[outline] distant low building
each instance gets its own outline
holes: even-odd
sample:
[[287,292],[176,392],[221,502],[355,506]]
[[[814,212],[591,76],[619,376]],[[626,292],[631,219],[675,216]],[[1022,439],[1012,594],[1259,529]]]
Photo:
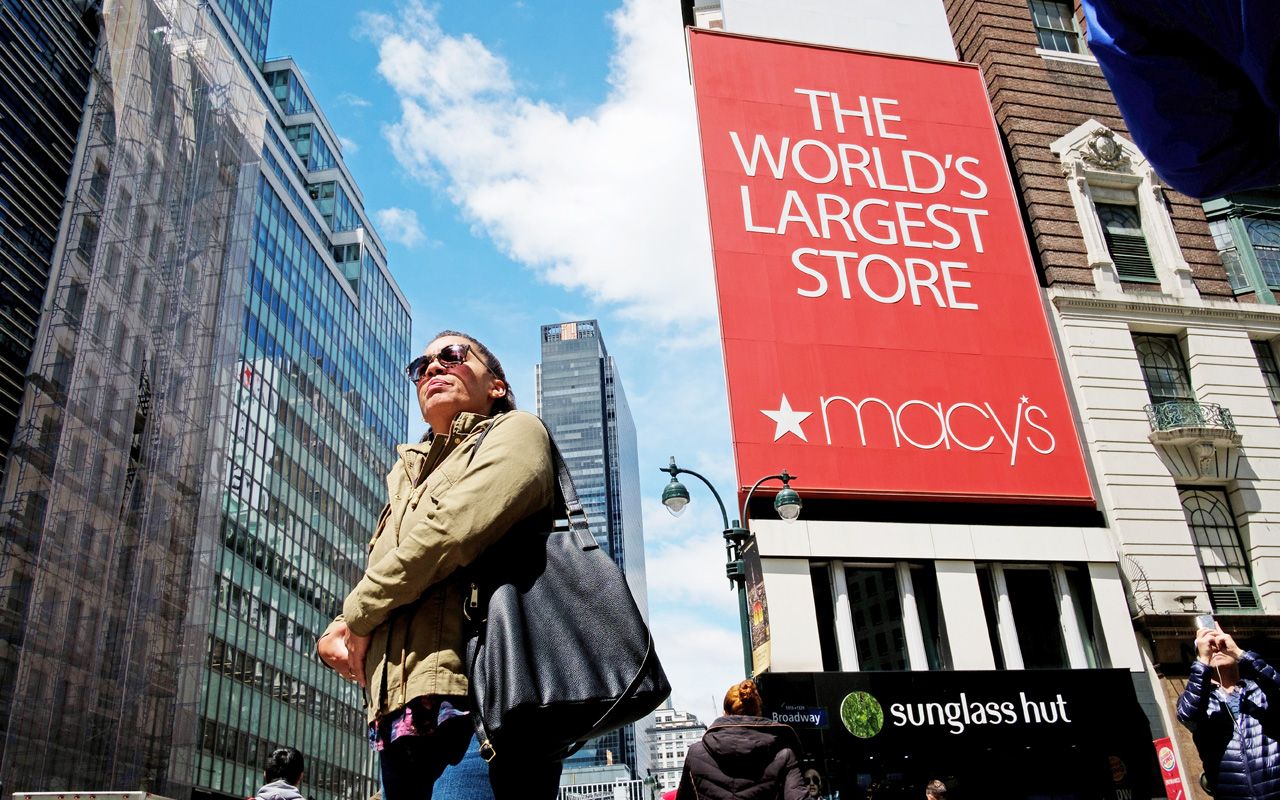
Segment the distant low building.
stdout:
[[701,738],[707,728],[691,713],[674,709],[669,699],[662,707],[654,712],[655,724],[648,729],[650,749],[650,766],[662,792],[678,788],[685,757],[690,746]]

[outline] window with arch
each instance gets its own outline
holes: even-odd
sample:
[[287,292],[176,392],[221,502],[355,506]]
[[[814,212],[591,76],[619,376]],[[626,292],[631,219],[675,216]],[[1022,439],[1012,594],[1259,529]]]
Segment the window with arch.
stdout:
[[1280,287],[1280,220],[1264,218],[1252,218],[1244,220],[1245,229],[1267,285],[1271,287]]
[[1145,384],[1152,404],[1168,402],[1193,402],[1195,397],[1192,391],[1186,364],[1176,336],[1157,334],[1133,334],[1133,340]]
[[1194,541],[1213,609],[1217,611],[1259,608],[1258,601],[1253,588],[1248,561],[1234,517],[1225,493],[1221,489],[1185,488],[1180,491],[1180,500]]

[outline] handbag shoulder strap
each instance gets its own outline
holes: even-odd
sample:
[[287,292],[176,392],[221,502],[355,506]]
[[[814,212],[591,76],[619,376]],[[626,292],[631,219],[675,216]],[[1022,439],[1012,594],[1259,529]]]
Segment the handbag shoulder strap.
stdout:
[[[546,430],[557,481],[556,494],[564,508],[569,529],[582,550],[598,549],[599,545],[590,531],[588,519],[577,493],[569,470],[550,430],[539,416],[533,415]],[[504,414],[496,418],[481,431],[468,457],[469,465],[482,445],[484,438],[503,420]]]

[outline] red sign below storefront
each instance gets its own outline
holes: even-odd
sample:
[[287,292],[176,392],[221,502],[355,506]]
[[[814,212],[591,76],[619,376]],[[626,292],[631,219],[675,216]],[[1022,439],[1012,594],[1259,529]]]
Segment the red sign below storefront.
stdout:
[[980,72],[975,66],[791,44],[691,29],[690,36],[739,486],[785,468],[801,477],[794,485],[805,495],[948,498],[1092,504],[1092,495],[1017,204]]
[[1180,769],[1169,737],[1154,740],[1161,775],[1168,800],[1186,800],[1185,788],[1180,773]]

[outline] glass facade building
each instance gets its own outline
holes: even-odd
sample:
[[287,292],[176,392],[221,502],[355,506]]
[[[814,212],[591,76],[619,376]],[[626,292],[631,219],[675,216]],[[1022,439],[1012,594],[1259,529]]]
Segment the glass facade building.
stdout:
[[[615,361],[606,351],[597,320],[588,320],[541,326],[541,361],[537,368],[537,407],[563,454],[596,540],[623,570],[638,605],[647,618],[647,586],[644,558],[637,441],[635,427]],[[648,774],[649,748],[644,740],[647,723],[643,721],[594,740],[566,762],[566,770],[579,766],[595,766],[609,762],[627,764],[638,779]]]
[[[0,779],[8,790],[144,789],[180,799],[190,793],[190,755],[198,729],[198,701],[221,498],[228,401],[239,329],[252,203],[265,109],[197,0],[107,2],[100,19],[96,53],[62,211],[0,504],[0,735]],[[17,4],[35,13],[60,4]],[[35,73],[37,85],[53,72]]]
[[249,54],[254,64],[260,64],[265,60],[272,3],[271,0],[217,0],[217,4],[224,14],[226,19]]
[[97,3],[84,0],[63,0],[36,5],[20,0],[0,0],[0,153],[0,237],[6,244],[0,251],[0,485],[4,477],[7,454],[22,404],[23,384],[36,339],[40,309],[47,285],[98,34]]
[[[400,372],[409,359],[410,307],[388,272],[386,250],[365,215],[359,190],[342,160],[336,137],[293,59],[272,59],[251,77],[269,110],[256,185],[237,367],[239,378],[232,401],[220,547],[217,553],[193,786],[196,797],[241,798],[256,790],[267,753],[281,745],[297,746],[306,756],[306,794],[318,800],[363,800],[376,790],[360,692],[314,658],[315,637],[340,610],[341,600],[362,574],[367,537],[385,500],[384,477],[407,430],[408,389]],[[242,42],[242,63],[255,58],[251,43]],[[219,19],[226,35],[233,12]]]
[[[10,790],[144,790],[174,798],[243,798],[258,789],[266,756],[275,746],[298,746],[307,760],[305,793],[315,800],[363,800],[376,789],[360,693],[314,658],[315,640],[361,573],[367,536],[385,499],[384,476],[407,429],[408,388],[399,373],[409,357],[409,306],[388,270],[386,251],[363,211],[361,193],[342,160],[336,137],[292,60],[264,60],[270,3],[263,0],[119,0],[107,3],[68,194],[4,487],[0,560],[0,781]],[[328,185],[333,208],[323,210],[312,187]]]

